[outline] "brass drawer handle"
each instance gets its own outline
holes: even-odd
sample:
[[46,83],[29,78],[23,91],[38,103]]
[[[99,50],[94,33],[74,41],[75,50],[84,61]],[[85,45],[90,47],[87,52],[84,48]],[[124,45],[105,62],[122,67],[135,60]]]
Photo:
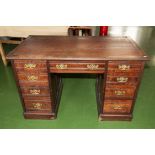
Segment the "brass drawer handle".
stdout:
[[126,65],[124,64],[122,65],[118,65],[119,70],[129,70],[130,69],[130,65]]
[[113,109],[116,110],[121,110],[123,108],[121,106],[117,105],[113,106]]
[[57,64],[56,67],[58,69],[67,69],[67,64]]
[[28,64],[24,64],[24,68],[27,69],[34,69],[36,66],[36,64],[30,64],[32,63]]
[[28,80],[30,81],[34,81],[38,80],[38,76],[30,75],[32,76],[27,76]]
[[34,109],[40,110],[42,108],[42,104],[40,103],[32,103]]
[[40,94],[40,90],[38,89],[39,90],[35,89],[33,89],[29,91],[31,92],[29,93],[36,95]]
[[93,70],[97,70],[99,66],[100,65],[94,64],[88,64],[87,67],[88,69]]
[[115,94],[119,96],[124,95],[125,95],[126,92],[124,91],[117,90],[113,92],[115,93]]
[[127,82],[128,80],[128,78],[126,77],[117,77],[117,82],[123,83],[121,82]]

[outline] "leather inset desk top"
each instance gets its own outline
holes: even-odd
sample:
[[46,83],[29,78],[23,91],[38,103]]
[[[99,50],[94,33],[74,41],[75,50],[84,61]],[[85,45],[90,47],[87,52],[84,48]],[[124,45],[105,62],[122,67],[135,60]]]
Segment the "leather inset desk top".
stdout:
[[24,41],[7,56],[8,59],[35,59],[56,60],[148,60],[148,58],[146,54],[130,39],[126,37],[82,37],[56,36],[30,36]]

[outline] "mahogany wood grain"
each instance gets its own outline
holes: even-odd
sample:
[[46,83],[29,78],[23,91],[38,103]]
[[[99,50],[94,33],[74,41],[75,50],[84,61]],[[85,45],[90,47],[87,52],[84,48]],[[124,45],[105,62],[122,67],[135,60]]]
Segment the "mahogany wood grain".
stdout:
[[[96,62],[96,63],[93,61],[66,61],[68,62],[64,61],[61,61],[61,63],[58,61],[49,61],[50,72],[53,73],[104,73],[105,69],[105,64],[102,60],[102,62]],[[62,67],[62,68],[59,67],[63,66]]]
[[38,111],[37,112],[33,111],[34,112],[30,111],[26,111],[28,112],[24,112],[24,118],[27,119],[42,119],[42,120],[46,119],[44,120],[48,119],[52,120],[57,118],[56,117],[55,113],[54,113],[47,111],[42,112]]
[[107,84],[106,87],[105,94],[105,98],[123,98],[121,99],[125,98],[129,98],[133,99],[135,93],[136,87],[136,85],[131,86],[120,84]]
[[116,113],[114,114],[121,113],[130,113],[132,104],[132,100],[105,100],[104,103],[104,105],[103,109],[104,113]]
[[[128,75],[122,76],[112,76],[108,75],[107,78],[107,83],[112,83],[119,84],[117,83],[121,84],[122,84],[122,83],[126,85],[127,84],[133,84],[133,85],[138,83],[139,77],[135,76],[131,76],[129,77]],[[127,82],[119,82],[118,78],[119,79],[120,78],[127,78]]]
[[124,114],[126,113],[120,114],[111,114],[103,113],[99,115],[99,120],[102,121],[131,121],[133,116],[131,115],[133,114]]
[[7,55],[7,59],[25,59],[32,60],[36,59],[41,60],[148,60],[148,57],[139,47],[126,37],[102,37],[96,36],[80,37],[72,36],[74,37],[68,36],[31,36],[26,39],[18,46],[11,52]]
[[[51,103],[50,102],[46,102],[32,101],[27,101],[26,99],[25,103],[26,111],[30,111],[33,112],[31,111],[36,112],[43,113],[48,112],[52,112],[51,105]],[[34,104],[35,105],[36,104],[41,104],[41,107],[39,109],[35,108]]]
[[23,74],[21,73],[16,74],[18,75],[18,79],[21,81],[28,82],[33,82],[42,81],[46,81],[44,82],[48,81],[48,75],[46,74],[41,74],[43,73],[39,74],[33,73],[34,74],[24,72]]
[[21,91],[23,96],[50,96],[50,91],[48,87],[39,87],[35,86],[37,87],[21,87]]
[[23,96],[24,100],[29,100],[42,101],[51,101],[51,100],[50,96],[24,96],[24,98]]
[[45,87],[49,87],[49,82],[47,81],[21,81],[20,79],[19,84],[21,87],[36,87],[40,86],[41,88],[41,86]]

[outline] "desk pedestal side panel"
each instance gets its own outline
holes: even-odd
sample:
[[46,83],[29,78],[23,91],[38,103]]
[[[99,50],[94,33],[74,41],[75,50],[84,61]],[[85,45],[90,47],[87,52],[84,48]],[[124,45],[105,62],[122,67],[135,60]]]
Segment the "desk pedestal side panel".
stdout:
[[56,118],[57,110],[58,105],[59,101],[61,85],[61,78],[55,75],[53,75],[49,74],[48,69],[47,62],[44,60],[13,60],[12,63],[17,84],[24,111],[24,116],[25,118],[34,119],[52,119]]
[[104,80],[104,84],[103,95],[104,96],[102,101],[101,102],[99,118],[101,120],[131,120],[132,118],[132,114],[137,94],[138,88],[140,84],[141,78],[143,72],[144,66],[144,62],[142,61],[108,61],[106,77]]

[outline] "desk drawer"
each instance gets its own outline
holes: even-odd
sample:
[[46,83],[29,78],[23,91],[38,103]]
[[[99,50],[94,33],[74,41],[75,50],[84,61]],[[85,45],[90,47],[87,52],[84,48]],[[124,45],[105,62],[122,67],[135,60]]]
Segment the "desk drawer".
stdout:
[[30,74],[22,73],[24,74],[19,73],[18,75],[17,73],[18,78],[20,81],[31,82],[45,81],[48,81],[48,75],[46,74]]
[[83,61],[77,61],[79,62],[74,61],[60,62],[53,61],[49,61],[50,72],[59,73],[104,73],[105,71],[105,64],[104,62],[100,63],[96,63],[93,61],[89,62]]
[[49,82],[47,81],[19,81],[19,85],[22,87],[39,87],[37,86],[42,87],[49,87]]
[[23,97],[24,101],[46,101],[50,102],[51,100],[50,96],[45,96],[47,97],[43,96],[25,96]]
[[50,91],[48,87],[21,87],[21,91],[24,96],[50,96]]
[[26,111],[34,111],[45,112],[49,111],[49,113],[52,109],[51,106],[51,102],[49,101],[30,101],[26,100],[25,102],[24,100],[25,104]]
[[16,68],[25,70],[26,71],[36,70],[45,69],[47,68],[46,61],[36,60],[14,60],[14,64]]
[[105,100],[104,103],[103,109],[103,113],[130,113],[132,104],[133,101],[131,100]]
[[33,69],[26,70],[23,68],[16,68],[17,75],[18,74],[22,74],[26,73],[33,74],[38,74],[42,73],[43,74],[47,74],[47,68]]
[[14,65],[16,69],[17,74],[20,73],[28,73],[35,74],[33,73],[37,74],[42,73],[47,73],[47,67],[46,63],[47,65],[46,61],[42,61],[28,60],[21,60],[23,61],[19,60],[15,60],[14,63]]
[[51,103],[51,98],[49,97],[35,96],[24,96],[23,98],[26,110],[40,111],[41,110],[51,110],[52,106],[51,105],[52,101]]
[[108,75],[113,76],[135,76],[135,77],[140,75],[141,71],[143,68],[143,62],[137,61],[109,61],[108,66]]
[[126,84],[137,84],[139,79],[139,77],[135,77],[123,76],[109,76],[108,74],[106,83],[110,83],[123,84],[121,83]]
[[108,75],[113,76],[139,76],[141,72],[141,70],[137,70],[127,71],[121,71],[117,69],[108,69]]
[[125,98],[123,97],[129,98],[133,98],[135,93],[136,87],[135,85],[131,86],[119,84],[120,85],[112,84],[106,84],[105,94],[105,98]]
[[144,63],[140,61],[109,61],[108,64],[108,70],[113,70],[125,72],[133,72],[134,70],[138,70],[137,71],[142,69]]

